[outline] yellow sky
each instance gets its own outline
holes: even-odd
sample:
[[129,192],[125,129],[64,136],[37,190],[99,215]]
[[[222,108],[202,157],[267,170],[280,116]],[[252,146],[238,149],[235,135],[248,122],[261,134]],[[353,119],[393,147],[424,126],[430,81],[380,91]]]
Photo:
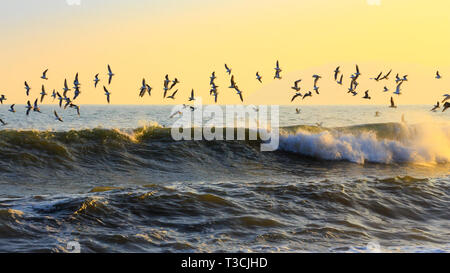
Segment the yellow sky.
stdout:
[[[101,86],[106,80],[106,65],[110,63],[116,75],[109,89],[112,93],[111,100],[113,104],[139,104],[186,103],[191,89],[207,103],[214,102],[209,95],[209,75],[216,70],[220,103],[239,103],[238,97],[229,87],[229,79],[224,70],[224,63],[229,64],[248,104],[289,104],[294,91],[289,87],[296,78],[303,78],[302,91],[312,90],[312,73],[319,73],[325,78],[320,82],[321,95],[300,103],[317,104],[384,104],[389,96],[380,92],[385,84],[391,89],[395,88],[393,81],[378,83],[368,80],[382,70],[394,69],[393,73],[408,74],[410,81],[404,84],[404,93],[399,100],[403,103],[434,103],[446,90],[450,83],[450,38],[448,34],[450,1],[442,0],[427,1],[419,0],[381,0],[381,6],[369,6],[366,0],[326,0],[304,1],[293,0],[227,1],[186,0],[180,1],[83,1],[80,7],[64,5],[33,11],[33,6],[6,9],[10,17],[3,19],[8,26],[0,30],[3,38],[0,47],[2,58],[0,69],[0,92],[8,96],[8,103],[24,104],[26,99],[23,81],[27,80],[32,87],[32,98],[38,97],[43,81],[38,77],[46,67],[50,81],[44,81],[48,92],[54,89],[61,90],[65,77],[71,83],[76,72],[80,73],[82,88],[78,104],[103,104],[105,100]],[[332,72],[337,65],[341,65],[346,80],[353,71],[355,62],[359,64],[363,74],[360,83],[358,99],[347,95],[348,83],[339,88],[331,79]],[[165,73],[181,81],[176,102],[162,100],[162,84]],[[152,97],[138,98],[139,86],[144,76],[154,89]],[[274,66],[277,58],[281,63],[283,80],[273,80]],[[103,76],[98,88],[93,88],[92,79],[97,72]],[[369,89],[373,98],[370,102],[360,99],[365,89]],[[258,83],[254,77],[257,70],[263,75],[264,84]],[[444,78],[438,81],[433,78],[438,68]],[[28,16],[24,18],[23,9]]]

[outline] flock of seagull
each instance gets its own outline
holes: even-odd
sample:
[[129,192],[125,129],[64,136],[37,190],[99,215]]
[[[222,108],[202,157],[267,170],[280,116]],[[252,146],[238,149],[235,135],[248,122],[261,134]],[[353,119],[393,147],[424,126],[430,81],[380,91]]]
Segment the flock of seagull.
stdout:
[[[53,100],[58,99],[60,108],[66,109],[67,107],[75,109],[80,116],[80,106],[74,103],[81,93],[80,88],[80,84],[77,72],[73,84],[73,98],[67,94],[71,90],[68,86],[66,78],[63,85],[62,94],[54,89],[51,95]],[[172,81],[166,73],[163,85],[163,97],[174,100],[178,90],[172,91],[176,85],[181,82],[175,77]],[[42,103],[47,95],[46,89],[43,83],[39,98],[35,98],[33,105],[29,99],[25,105],[27,117],[31,111],[41,113],[39,103]],[[301,93],[301,89],[300,85],[302,78],[294,81],[292,88],[295,92],[290,101],[293,102],[298,98],[303,99],[314,96],[312,91]],[[357,89],[359,85],[358,80],[361,75],[358,65],[356,65],[356,72],[350,75],[350,85],[347,92],[355,97],[358,93]],[[239,88],[232,73],[232,69],[225,63],[225,71],[230,77],[230,89],[234,89],[240,100],[244,102],[243,93]],[[431,110],[434,112],[441,108],[441,102],[443,108],[442,113],[450,107],[450,94],[445,94],[442,102],[437,101]],[[213,96],[216,104],[218,99],[218,87],[215,83],[216,75],[213,71],[210,77],[210,96]],[[401,88],[403,83],[408,81],[407,75],[400,77],[398,73],[395,78],[396,88],[393,94],[397,95],[401,95]],[[152,87],[148,84],[144,78],[142,81],[142,85],[139,90],[139,97],[143,97],[147,94],[151,96]],[[334,71],[334,81],[339,85],[343,85],[343,76],[339,65]],[[381,72],[375,77],[370,79],[378,82],[384,80],[389,80],[392,69],[385,74]],[[316,95],[320,95],[318,83],[322,76],[313,74],[314,81],[312,89]],[[281,74],[282,70],[277,59],[273,79],[282,80]],[[108,85],[111,85],[112,80],[115,75],[108,63],[107,69]],[[111,92],[103,85],[104,94],[109,105]],[[95,89],[100,81],[99,73],[94,76],[94,87]],[[29,97],[31,88],[26,81],[24,83],[27,97]],[[53,111],[56,120],[63,123],[63,119],[58,114],[56,110]],[[259,72],[256,72],[256,80],[263,84],[263,78]],[[49,69],[46,69],[40,78],[45,81],[48,80],[47,73]],[[395,104],[393,96],[390,97],[390,108],[398,108]],[[365,90],[362,99],[370,99],[369,90]],[[193,88],[187,101],[194,101],[195,99]],[[7,99],[5,95],[1,93],[0,100],[1,105]],[[13,103],[8,111],[12,113],[16,113]],[[434,79],[441,79],[442,77],[438,70]],[[389,88],[385,85],[382,92],[390,92]],[[3,126],[8,124],[0,118],[0,122]],[[301,111],[297,108],[295,113],[299,114]],[[194,107],[190,106],[191,110],[194,111]],[[378,111],[375,116],[380,116]]]

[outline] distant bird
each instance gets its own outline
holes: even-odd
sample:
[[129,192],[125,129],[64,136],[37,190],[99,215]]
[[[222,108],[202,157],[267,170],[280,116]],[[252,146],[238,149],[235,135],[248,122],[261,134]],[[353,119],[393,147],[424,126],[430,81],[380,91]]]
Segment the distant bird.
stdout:
[[300,114],[301,113],[301,109],[297,108],[296,109],[296,114]]
[[165,98],[167,94],[167,92],[169,89],[169,84],[170,82],[168,74],[166,74],[164,82],[164,92],[163,97]]
[[389,72],[380,79],[381,80],[385,79],[387,80],[390,78],[388,78],[392,71],[392,68]]
[[59,102],[59,106],[61,109],[62,105],[62,102],[64,99],[60,94],[58,91],[57,94]]
[[46,69],[43,73],[41,77],[41,79],[48,80],[47,76],[46,75],[48,71],[48,69]]
[[11,108],[7,111],[14,113],[17,111],[14,109],[15,104],[13,104],[9,107]]
[[75,88],[73,100],[75,100],[81,93],[80,88],[81,87],[77,86]]
[[77,72],[73,83],[74,85],[74,89],[75,89],[81,85],[78,79],[78,74]]
[[318,80],[322,78],[320,75],[315,75],[311,76],[314,78],[314,86],[316,86],[318,82]]
[[395,82],[397,83],[403,80],[400,78],[398,73],[396,74],[396,78]]
[[36,99],[34,103],[33,110],[34,112],[38,112],[41,113],[40,109],[38,105],[38,99]]
[[68,88],[67,81],[67,79],[65,79],[64,84],[63,92],[63,96],[66,96],[67,91],[70,91],[70,88]]
[[111,93],[109,92],[105,86],[103,86],[107,100],[108,103],[110,103],[110,97]]
[[334,78],[336,82],[337,80],[338,75],[340,72],[340,66],[338,66],[334,71]]
[[356,70],[355,74],[353,74],[349,77],[352,78],[354,80],[356,80],[361,74],[359,70],[359,68],[357,64],[356,66]]
[[239,90],[237,86],[235,86],[236,94],[239,95],[241,102],[243,102],[243,100],[242,91]]
[[179,81],[176,77],[172,82],[172,84],[169,89],[169,90],[173,90],[172,89],[177,83],[179,83]]
[[53,102],[55,100],[56,96],[56,91],[54,88],[51,96],[53,98]]
[[178,91],[178,89],[172,93],[173,94],[167,97],[168,98],[173,99],[174,101],[175,97],[175,96]]
[[142,97],[144,96],[147,90],[147,85],[144,77],[142,81],[142,86],[140,87],[140,91],[139,96]]
[[108,75],[109,77],[108,84],[111,84],[112,78],[115,74],[113,73],[109,64],[108,65]]
[[0,124],[1,122],[2,126],[6,126],[8,124],[1,119],[0,120]]
[[445,102],[445,104],[443,106],[443,111],[442,112],[446,111],[449,107],[450,109],[450,103],[449,102]]
[[312,93],[310,90],[309,92],[305,93],[302,98],[302,100],[306,98],[307,97],[312,97]]
[[404,75],[402,79],[400,80],[404,81],[408,81],[407,76],[409,75]]
[[390,99],[391,105],[390,103],[390,108],[397,108],[397,106],[396,106],[393,98],[391,95],[391,101]]
[[98,77],[99,74],[96,74],[94,80],[94,84],[95,82],[94,87],[96,88],[98,83],[100,80]]
[[341,85],[342,85],[343,81],[343,76],[342,73],[339,81],[336,82]]
[[402,84],[404,81],[399,81],[401,82],[397,85],[396,90],[394,93],[394,94],[399,95],[401,95],[401,88],[400,88]]
[[441,77],[438,70],[437,72],[436,70],[436,77],[434,78],[439,79],[441,79]]
[[26,80],[25,83],[24,81],[26,91],[26,95],[29,96],[29,92],[31,88],[29,86]]
[[383,92],[388,92],[389,90],[385,85],[384,88]]
[[439,100],[435,106],[434,104],[434,107],[430,110],[434,112],[441,107],[440,106]]
[[281,79],[282,77],[281,78],[280,73],[282,70],[279,65],[279,61],[277,59],[276,66],[275,68],[274,68],[276,72],[275,73],[274,79]]
[[26,114],[28,116],[31,109],[32,111],[33,107],[32,107],[30,102],[28,99],[26,109],[27,109]]
[[226,72],[227,73],[230,75],[231,75],[231,71],[233,71],[226,65],[228,64],[225,64]]
[[381,78],[382,72],[381,72],[376,76],[378,77],[372,78],[370,78],[378,82]]
[[194,89],[192,89],[191,94],[191,96],[187,99],[190,101],[194,101],[195,100],[194,95]]
[[363,99],[371,99],[371,98],[368,93],[369,93],[369,90],[366,90],[365,92],[365,96],[364,94]]
[[379,117],[381,113],[378,111],[375,112],[375,117]]
[[56,111],[55,109],[54,111],[55,119],[58,121],[63,122],[63,121],[59,116]]
[[442,102],[443,103],[448,100],[450,99],[450,94],[444,94],[446,95],[442,95],[445,97]]
[[71,106],[72,102],[70,98],[66,97],[65,99],[66,103],[65,102],[64,109],[66,109],[70,104]]
[[215,79],[216,79],[215,72],[212,72],[212,74],[210,78],[210,85],[212,85],[213,84]]
[[256,72],[256,78],[261,84],[262,82],[262,76],[260,76],[259,72]]
[[45,88],[43,84],[42,86],[42,90],[40,94],[41,96],[40,102],[42,103],[44,98],[47,94],[45,91]]
[[301,88],[297,85],[302,81],[300,78],[298,81],[297,79],[294,83],[294,86],[292,87],[290,87],[296,91],[300,91]]
[[80,116],[80,107],[79,106],[72,103],[70,103],[69,107],[71,108],[75,108],[77,111],[78,116]]
[[213,83],[211,86],[210,93],[210,95],[217,92],[217,88],[220,86],[218,86]]
[[215,103],[217,103],[218,97],[218,93],[216,90],[213,94]]
[[234,89],[236,86],[236,84],[234,80],[234,75],[232,75],[230,80],[230,84],[229,88]]
[[314,85],[313,89],[316,93],[317,94],[319,95],[320,94],[319,91],[319,87],[315,85]]
[[149,96],[151,96],[151,92],[152,88],[149,84],[146,84],[147,88],[147,92]]
[[0,103],[3,104],[3,101],[8,99],[5,97],[6,96],[2,94],[0,97]]
[[291,102],[292,102],[298,97],[302,97],[302,94],[300,92],[296,92],[296,94],[292,97]]

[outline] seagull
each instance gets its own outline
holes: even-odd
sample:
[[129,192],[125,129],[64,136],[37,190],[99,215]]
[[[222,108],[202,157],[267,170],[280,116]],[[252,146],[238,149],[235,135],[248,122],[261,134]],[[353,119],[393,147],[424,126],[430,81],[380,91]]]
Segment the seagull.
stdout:
[[385,85],[384,88],[383,92],[388,92],[389,90]]
[[314,78],[314,86],[316,86],[319,79],[323,77],[320,77],[322,76],[316,75],[311,76]]
[[53,102],[55,100],[56,96],[56,90],[54,89],[51,96],[53,98]]
[[172,82],[172,84],[169,89],[170,91],[178,82],[179,84],[179,81],[176,77]]
[[230,76],[231,74],[231,69],[226,65],[228,64],[225,64],[226,71]]
[[214,95],[213,93],[215,103],[217,103],[218,96],[218,92],[216,91],[215,90]]
[[232,75],[230,81],[231,84],[230,84],[229,88],[233,88],[232,89],[236,87],[236,84],[234,80],[234,75]]
[[343,76],[342,74],[339,81],[336,82],[341,85],[342,85],[343,80]]
[[397,108],[397,106],[396,106],[393,98],[391,95],[391,101],[390,99],[391,103],[390,108]]
[[262,82],[262,76],[259,75],[259,72],[256,72],[256,78],[261,84]]
[[26,109],[27,109],[26,114],[28,116],[31,109],[33,109],[33,107],[32,107],[30,102],[28,99]]
[[78,97],[81,92],[79,88],[79,87],[78,85],[75,89],[74,94],[73,100],[74,100]]
[[365,97],[364,95],[363,99],[371,99],[371,98],[368,93],[369,93],[369,90],[366,90],[365,93]]
[[167,94],[168,89],[169,90],[168,86],[170,82],[168,74],[166,74],[164,82],[164,92],[163,97],[165,98]]
[[69,89],[67,84],[67,80],[66,78],[64,82],[63,95],[66,96],[67,91],[71,90]]
[[375,112],[375,117],[379,117],[381,113],[378,111]]
[[69,106],[71,103],[72,105],[72,102],[70,98],[65,98],[66,102],[65,106],[64,104],[64,109],[68,108],[66,107]]
[[387,80],[390,78],[388,78],[392,71],[392,68],[387,74],[380,79],[381,80],[385,79]]
[[57,94],[59,102],[59,106],[61,109],[62,105],[62,102],[64,99],[60,94],[58,91]]
[[149,84],[146,84],[147,88],[147,93],[148,91],[149,96],[151,96],[151,92],[152,88]]
[[8,99],[5,97],[6,96],[2,94],[0,97],[0,101],[2,105],[3,103],[3,101]]
[[48,70],[47,68],[43,73],[41,77],[41,79],[48,80],[47,76],[46,75],[46,74]]
[[29,96],[29,92],[31,88],[29,86],[26,80],[25,83],[24,81],[27,96]]
[[354,95],[352,96],[356,96],[358,93],[355,91],[350,92]]
[[274,68],[276,72],[274,78],[281,79],[280,73],[282,70],[279,66],[279,62],[277,59],[276,66],[275,68]]
[[291,102],[292,102],[298,97],[302,97],[302,94],[300,92],[296,92],[296,94],[292,97]]
[[100,80],[98,77],[99,74],[97,73],[95,76],[94,80],[95,84],[94,87],[96,88],[98,83]]
[[301,88],[297,85],[303,80],[300,79],[294,82],[294,86],[292,87],[290,87],[296,91],[300,91]]
[[300,114],[301,113],[301,109],[297,108],[296,109],[296,114]]
[[304,94],[302,98],[302,100],[309,96],[310,97],[312,97],[312,93],[310,90],[309,92]]
[[448,100],[450,99],[450,94],[444,94],[446,95],[442,95],[445,97],[442,102],[443,103]]
[[217,92],[217,87],[218,87],[220,86],[216,86],[213,82],[213,86],[212,84],[210,91],[210,95],[213,93]]
[[438,79],[441,79],[441,75],[440,77],[439,71],[436,72],[436,77],[434,78]]
[[38,99],[36,99],[34,103],[33,110],[33,111],[41,113],[40,109],[38,105]]
[[73,83],[74,85],[74,89],[80,85],[81,85],[79,82],[78,77],[78,73],[76,73],[75,79]]
[[45,88],[43,84],[42,86],[42,90],[40,94],[41,96],[40,102],[42,103],[45,96],[46,95],[48,94],[45,92]]
[[215,79],[216,79],[215,72],[216,71],[212,72],[212,74],[210,78],[210,85],[212,85],[213,84]]
[[337,77],[340,71],[339,68],[340,70],[340,66],[338,66],[334,71],[334,77],[335,81],[337,81]]
[[404,81],[408,81],[407,76],[409,75],[404,75],[402,79],[400,80]]
[[242,91],[239,90],[237,86],[235,86],[235,89],[237,93],[236,94],[240,96],[240,99],[243,103],[243,100]]
[[359,68],[357,64],[356,66],[356,70],[355,74],[353,74],[349,77],[352,78],[354,80],[355,80],[362,74],[359,72]]
[[142,87],[141,85],[139,96],[142,97],[144,96],[146,91],[147,91],[147,85],[144,77],[142,81]]
[[400,78],[399,79],[399,74],[397,73],[395,82],[397,83],[401,81],[403,80]]
[[110,103],[110,94],[111,94],[107,89],[105,86],[103,86],[107,100],[108,103]]
[[178,91],[178,89],[172,93],[173,94],[169,96],[166,98],[170,98],[174,100],[175,99],[175,95]]
[[1,119],[0,120],[0,124],[1,122],[2,126],[6,126],[8,124],[6,123]]
[[58,115],[56,111],[57,110],[54,110],[55,120],[57,120],[61,122],[63,122],[63,121]]
[[9,107],[11,108],[7,111],[14,113],[17,111],[14,109],[15,104],[13,104]]
[[370,78],[378,82],[381,78],[382,72],[380,72],[377,77],[374,78]]
[[80,116],[80,107],[79,106],[72,103],[70,103],[69,107],[71,108],[75,108],[77,111],[78,116]]
[[195,100],[194,95],[194,89],[192,89],[191,94],[191,95],[189,98],[188,97],[189,101],[194,101]]
[[394,94],[401,95],[401,88],[400,88],[403,82],[404,81],[399,81],[401,82],[397,85],[396,90],[394,93]]
[[450,108],[450,103],[449,102],[445,102],[445,104],[443,106],[443,111],[441,112],[443,112],[449,108]]
[[313,89],[316,93],[317,94],[319,95],[320,94],[319,91],[319,87],[315,85],[314,85]]
[[111,69],[109,63],[108,65],[108,75],[109,77],[108,84],[112,84],[111,83],[112,78],[115,74],[114,75]]
[[440,106],[439,100],[435,106],[434,104],[434,107],[430,110],[434,112],[441,107]]

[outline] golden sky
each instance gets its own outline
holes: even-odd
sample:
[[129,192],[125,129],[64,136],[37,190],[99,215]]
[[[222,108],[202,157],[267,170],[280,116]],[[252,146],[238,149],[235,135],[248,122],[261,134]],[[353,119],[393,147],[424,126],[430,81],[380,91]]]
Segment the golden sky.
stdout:
[[[262,104],[290,104],[290,99],[294,92],[290,87],[293,81],[302,78],[302,92],[312,90],[312,73],[324,76],[319,83],[321,94],[299,104],[387,104],[390,95],[380,92],[386,84],[392,91],[396,88],[393,80],[396,73],[408,74],[409,82],[404,84],[403,95],[397,100],[404,104],[424,103],[433,104],[446,92],[450,82],[450,37],[448,29],[450,22],[450,0],[381,0],[381,5],[369,5],[367,0],[317,0],[311,1],[289,0],[233,0],[221,1],[199,0],[133,0],[129,1],[109,0],[81,0],[81,6],[68,6],[65,0],[47,0],[35,1],[19,0],[1,4],[0,32],[1,39],[0,92],[8,97],[8,103],[24,104],[27,100],[23,83],[26,79],[33,89],[31,98],[38,97],[43,82],[49,94],[54,89],[61,91],[65,77],[72,84],[75,73],[79,71],[82,88],[78,104],[102,104],[106,102],[102,86],[106,80],[106,65],[110,64],[116,75],[109,89],[112,104],[141,104],[186,103],[191,89],[207,103],[213,103],[213,98],[209,96],[209,77],[212,71],[216,71],[220,103],[240,103],[238,96],[229,87],[229,76],[225,74],[224,62],[230,66],[247,103]],[[176,101],[161,100],[164,74],[181,81]],[[347,95],[348,79],[358,62],[362,74],[357,98]],[[139,98],[138,93],[143,76],[153,88],[152,97]],[[377,83],[366,79],[393,68],[393,74],[390,81]],[[339,64],[344,74],[344,86],[337,86],[332,79],[332,72]],[[273,80],[276,59],[281,62],[283,80]],[[98,88],[94,90],[92,81],[95,73],[100,73],[101,81]],[[369,101],[360,98],[368,88],[373,99]],[[39,76],[47,67],[49,80],[45,82]],[[260,84],[254,77],[257,70],[262,75],[264,83]],[[435,80],[434,76],[438,68],[444,79]]]

